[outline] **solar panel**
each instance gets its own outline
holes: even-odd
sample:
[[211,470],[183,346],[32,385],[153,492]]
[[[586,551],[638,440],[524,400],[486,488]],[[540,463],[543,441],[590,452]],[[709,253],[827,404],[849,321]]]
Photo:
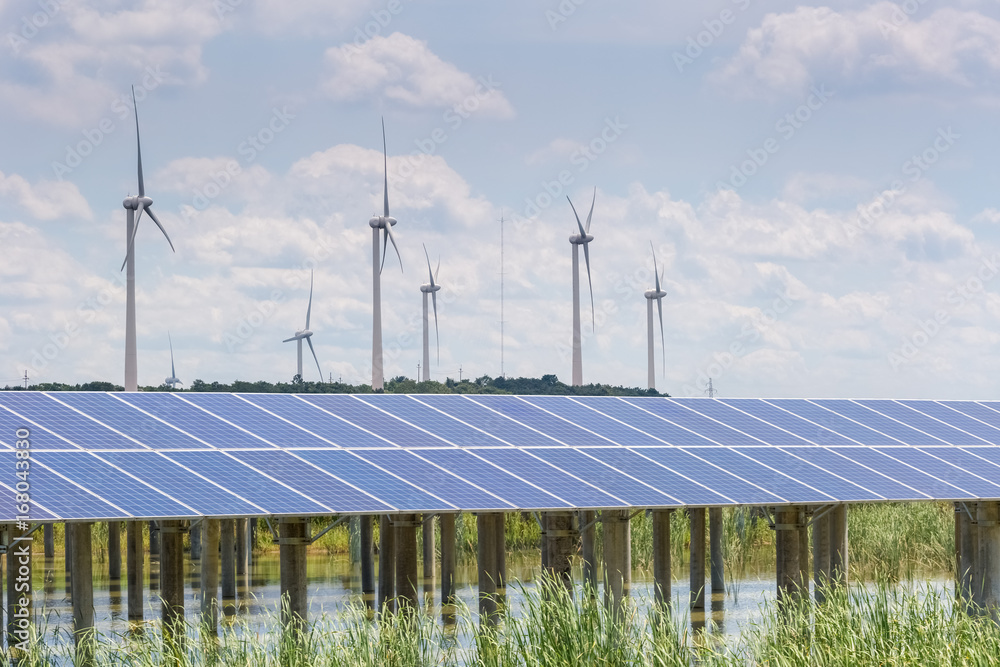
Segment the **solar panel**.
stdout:
[[649,460],[630,450],[622,448],[590,448],[585,453],[618,470],[676,498],[686,505],[712,505],[733,504],[733,500],[719,494],[707,487],[659,465],[651,465]]
[[885,400],[859,400],[858,403],[894,419],[901,421],[914,428],[942,441],[933,444],[950,444],[958,446],[975,446],[987,444],[982,439],[932,418],[917,410],[913,409],[895,401]]
[[740,453],[740,449],[718,448],[704,448],[696,451],[698,456],[751,483],[764,489],[788,502],[815,503],[828,503],[836,500],[833,496],[811,487]]
[[396,417],[452,443],[460,444],[464,447],[481,447],[510,446],[503,441],[416,400],[408,395],[357,396],[357,398],[371,405],[379,407]]
[[818,424],[791,413],[761,399],[718,399],[718,402],[724,403],[796,435],[814,444],[822,446],[858,446],[858,443]]
[[874,491],[887,499],[900,501],[907,500],[928,500],[930,496],[907,486],[879,472],[866,467],[855,461],[848,459],[834,449],[822,448],[810,448],[788,449],[787,451],[807,460],[823,469],[855,482],[861,486]]
[[539,448],[531,451],[534,455],[547,461],[553,465],[623,500],[632,506],[640,507],[653,506],[682,506],[682,502],[665,491],[658,490],[617,470],[586,454],[581,450],[566,448]]
[[973,499],[974,495],[939,478],[910,466],[891,456],[895,453],[907,449],[903,447],[879,449],[859,447],[855,448],[830,448],[843,456],[876,470],[889,477],[934,498],[941,499]]
[[904,444],[915,446],[933,446],[945,444],[940,440],[892,419],[881,413],[850,400],[827,399],[821,402],[823,407],[889,436]]
[[713,419],[723,422],[729,426],[757,439],[760,444],[764,443],[775,446],[797,447],[814,445],[815,443],[804,439],[718,401],[692,401],[685,403],[689,408]]
[[[19,514],[16,510],[15,493],[14,489],[0,483],[0,522],[9,523],[13,523],[18,520],[18,516],[24,516]],[[46,521],[59,518],[58,515],[54,514],[33,498],[29,513],[27,515],[29,521],[33,522]]]
[[[796,448],[792,448],[788,451],[771,447],[759,447],[755,448],[741,448],[738,452],[772,468],[839,501],[866,501],[885,500],[883,496],[871,489],[867,489],[837,476],[811,463],[807,459],[793,455]],[[807,453],[812,447],[797,448]]]
[[902,400],[898,402],[910,408],[921,412],[929,416],[972,434],[985,441],[976,443],[972,446],[990,445],[1000,445],[1000,429],[996,428],[956,410],[934,401],[921,400],[921,401]]
[[996,428],[1000,428],[1000,412],[989,407],[989,403],[984,402],[980,403],[969,401],[940,401],[941,404],[945,406],[961,412]]
[[702,452],[702,448],[693,448],[689,450],[669,448],[645,448],[632,451],[656,464],[683,475],[689,476],[737,503],[754,505],[786,502],[784,498],[769,492],[740,477],[725,470],[699,457]]
[[303,400],[364,428],[402,447],[442,447],[455,445],[406,423],[386,412],[378,409],[350,395],[322,394],[324,395],[298,395]]
[[606,438],[616,444],[626,446],[663,446],[667,443],[598,411],[592,409],[581,403],[567,397],[555,396],[530,396],[522,399],[536,406]]
[[561,443],[537,431],[527,427],[461,395],[432,394],[413,396],[415,400],[440,410],[482,430],[511,445],[518,447],[551,446]]
[[141,448],[139,443],[126,437],[50,398],[45,394],[36,392],[0,391],[0,403],[12,411],[82,447],[90,449]]
[[38,450],[50,450],[79,449],[76,445],[25,419],[17,416],[3,407],[0,407],[0,433],[5,434],[0,440],[0,449],[9,450],[14,449],[14,441],[16,432],[23,428],[29,428],[31,447]]
[[885,452],[894,458],[915,467],[981,498],[992,498],[1000,496],[1000,486],[984,479],[976,473],[964,470],[934,455],[940,448],[898,448]]
[[[549,436],[563,445],[582,446],[606,446],[615,444],[571,423],[544,411],[517,397],[512,396],[494,395],[484,400],[483,396],[478,395],[469,399],[484,405],[488,403],[489,408]],[[550,442],[543,446],[551,446]]]
[[805,399],[767,399],[767,402],[796,415],[825,429],[832,431],[849,439],[857,446],[900,446],[901,442],[856,422],[850,420],[824,407],[822,402],[812,402]]
[[223,416],[227,421],[256,435],[274,445],[284,448],[317,447],[326,447],[337,446],[333,442],[325,440],[296,425],[273,414],[233,394],[205,393],[188,393],[175,396],[219,417]]
[[[141,444],[154,449],[185,448],[206,448],[206,444],[189,436],[170,425],[145,413],[109,394],[94,392],[67,392],[53,398],[95,419]],[[165,401],[157,400],[156,405],[163,405]]]
[[[120,394],[122,400],[141,409],[185,431],[198,439],[187,438],[181,439],[171,432],[162,435],[177,448],[207,448],[202,442],[219,449],[245,448],[273,448],[273,445],[224,421],[169,393],[161,394],[127,392]],[[156,433],[161,433],[164,429],[160,428]]]
[[375,447],[393,447],[392,443],[346,421],[294,396],[278,394],[243,394],[240,398],[288,420],[317,435],[342,447],[360,448]]
[[682,427],[693,430],[720,445],[729,446],[759,446],[763,443],[725,425],[709,418],[683,405],[692,404],[695,400],[680,402],[676,402],[670,399],[657,399],[641,401],[630,398],[624,400],[660,416]]
[[587,405],[609,416],[627,423],[649,434],[658,439],[675,446],[720,446],[714,441],[706,438],[692,431],[680,427],[644,409],[644,405],[661,399],[646,399],[627,402],[617,397],[588,397]]

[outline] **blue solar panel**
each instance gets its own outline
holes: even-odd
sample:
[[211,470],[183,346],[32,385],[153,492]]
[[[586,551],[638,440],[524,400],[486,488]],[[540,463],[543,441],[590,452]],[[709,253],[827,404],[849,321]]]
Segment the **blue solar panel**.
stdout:
[[[873,490],[864,488],[834,475],[789,452],[770,447],[761,447],[757,448],[741,448],[739,452],[775,469],[792,478],[840,501],[863,501],[884,500],[884,497]],[[813,447],[798,448],[806,452]]]
[[[153,488],[122,473],[109,464],[86,452],[39,452],[34,455],[32,471],[37,472],[40,465],[91,491],[103,500],[119,508],[131,516],[148,517],[174,517],[197,516],[196,512]],[[84,496],[83,492],[77,488],[74,494]]]
[[60,449],[58,450],[70,449],[74,450],[79,449],[76,445],[65,440],[36,424],[32,423],[0,406],[0,433],[4,434],[0,439],[0,449],[9,450],[14,448],[15,435],[19,429],[28,428],[30,435],[29,440],[33,449],[46,450]]
[[[540,409],[517,397],[511,396],[493,395],[486,399],[478,395],[469,399],[484,405],[506,416],[547,435],[563,444],[577,447],[596,446],[607,446],[615,444],[588,431]],[[551,446],[552,443],[545,443],[544,446]]]
[[643,406],[663,399],[638,399],[631,403],[616,397],[588,397],[587,404],[603,413],[632,425],[651,435],[656,438],[675,446],[719,446],[716,442],[705,438],[698,434],[680,427],[643,409]]
[[523,398],[534,405],[557,415],[610,440],[616,444],[626,446],[663,446],[667,443],[589,407],[568,397],[556,396],[531,396]]
[[933,446],[947,444],[916,429],[911,428],[880,413],[861,405],[857,402],[849,400],[833,399],[827,399],[820,401],[814,401],[829,410],[833,411],[887,435],[905,444],[916,446]]
[[[18,503],[15,502],[15,493],[14,489],[0,483],[0,522],[7,523],[13,523],[18,520],[18,516],[23,516],[16,511]],[[49,511],[33,497],[29,512],[27,515],[29,521],[34,522],[42,522],[58,518],[58,516]],[[20,480],[14,480],[11,483],[13,484]]]
[[552,446],[560,443],[544,435],[475,402],[462,395],[433,394],[414,396],[414,400],[429,405],[476,427],[516,447]]
[[325,439],[335,443],[339,446],[352,448],[385,447],[394,447],[392,443],[350,423],[293,396],[281,394],[244,394],[242,398],[279,416],[295,423]]
[[326,395],[300,395],[301,399],[374,433],[399,446],[408,448],[421,447],[442,447],[455,445],[406,423],[381,410],[375,408],[351,395],[324,394]]
[[625,501],[632,506],[679,506],[684,504],[665,491],[655,489],[618,471],[578,450],[566,448],[541,448],[532,450],[533,454],[559,468]]
[[971,469],[991,479],[997,479],[993,469],[989,464],[1000,466],[1000,448],[986,447],[988,448],[968,448],[967,452],[974,455],[979,459],[983,459],[984,463],[979,467]]
[[971,417],[986,423],[996,428],[1000,428],[1000,413],[992,409],[985,404],[969,401],[940,401],[941,404],[945,406],[961,412]]
[[978,455],[987,449],[986,448],[974,447],[967,450],[948,447],[937,447],[924,450],[932,455],[960,468],[991,480],[1000,479],[1000,462],[993,462]]
[[455,506],[468,510],[503,510],[516,509],[517,505],[483,491],[472,484],[411,454],[409,450],[358,450],[358,456],[430,492]]
[[902,443],[876,431],[848,419],[821,406],[822,402],[816,403],[803,399],[768,399],[767,402],[816,424],[821,427],[835,432],[852,440],[859,446],[898,446]]
[[325,448],[337,445],[319,437],[248,402],[233,394],[205,393],[186,393],[175,397],[189,402],[244,429],[277,446],[284,448],[319,447]]
[[526,480],[543,488],[579,508],[626,507],[626,503],[594,487],[538,458],[527,450],[503,448],[476,450],[476,455],[486,459]]
[[[122,400],[172,424],[211,446],[221,449],[246,448],[274,448],[272,445],[168,393],[124,393],[120,395]],[[164,429],[154,429],[154,434],[174,445],[161,446],[157,441],[157,449],[172,448],[190,448],[195,447],[206,449],[205,445],[190,438],[178,438],[171,433],[162,433]],[[145,436],[149,439],[153,436]]]
[[826,503],[835,499],[830,495],[809,487],[740,453],[740,449],[718,448],[704,448],[696,450],[698,456],[749,482],[766,490],[788,502],[817,502]]
[[934,442],[933,445],[948,444],[959,446],[975,446],[988,444],[978,438],[932,418],[923,413],[894,401],[886,400],[859,400],[858,403],[892,418],[904,422],[909,426],[941,440],[942,442]]
[[830,448],[845,457],[854,460],[934,498],[943,499],[967,499],[976,497],[970,493],[908,465],[892,457],[896,452],[909,449],[904,447],[877,449],[863,448]]
[[622,448],[589,448],[586,453],[608,465],[653,487],[668,493],[685,504],[696,505],[711,505],[732,504],[734,501],[711,490],[705,486],[658,465],[651,465],[649,460],[630,450]]
[[852,441],[837,433],[784,410],[761,399],[718,399],[717,402],[721,402],[748,413],[760,419],[790,432],[814,444],[822,446],[858,446],[857,442]]
[[172,494],[182,495],[184,502],[201,514],[211,516],[245,516],[265,514],[265,510],[239,497],[237,491],[226,490],[188,470],[158,452],[110,452],[99,454],[100,458],[151,485]]
[[[172,426],[151,416],[120,400],[113,395],[96,392],[67,392],[55,398],[142,444],[155,449],[186,448],[206,448],[205,444],[183,433]],[[156,406],[166,403],[161,399],[155,399]]]
[[[904,462],[962,489],[980,498],[1000,498],[1000,485],[987,481],[974,472],[964,470],[937,457],[932,454],[941,448],[897,448],[886,452],[892,457]],[[979,468],[986,469],[986,465]]]
[[565,501],[495,466],[470,452],[456,449],[419,450],[413,453],[466,479],[485,490],[503,498],[520,508],[574,508],[573,504]]
[[891,500],[927,500],[929,496],[890,478],[857,462],[846,458],[835,450],[824,448],[800,448],[786,450],[807,460],[823,469],[846,478]]
[[[681,402],[675,402],[670,399],[649,399],[641,401],[626,397],[627,402],[637,405],[678,425],[695,431],[701,435],[715,441],[718,445],[731,446],[761,446],[761,442],[683,406]],[[689,404],[698,399],[692,399],[682,403]]]
[[82,447],[90,449],[141,448],[140,444],[121,435],[41,393],[27,392],[3,391],[0,395],[0,403],[14,412]]
[[977,436],[987,442],[979,442],[972,446],[995,444],[1000,446],[1000,429],[988,425],[963,413],[934,401],[900,400],[899,402],[914,410],[916,410]]
[[251,466],[287,483],[298,491],[314,499],[339,513],[345,513],[368,511],[392,511],[393,507],[362,491],[341,481],[332,475],[287,452],[286,451],[233,451],[234,457]]
[[421,512],[454,510],[459,508],[393,475],[358,457],[356,453],[343,450],[317,450],[300,450],[296,455],[347,482],[365,490],[401,511]]
[[173,451],[164,453],[169,458],[230,490],[256,505],[265,509],[268,514],[288,515],[305,514],[330,514],[331,510],[309,499],[262,472],[248,467],[222,451],[192,451],[184,452]]
[[396,417],[427,431],[451,443],[465,447],[483,447],[508,446],[508,444],[482,431],[472,427],[406,395],[394,395],[384,394],[377,396],[358,396],[358,399],[387,411]]
[[765,504],[785,502],[785,499],[762,489],[698,457],[703,449],[693,448],[689,450],[669,448],[642,448],[634,451],[638,454],[664,467],[697,480],[714,490],[741,504]]
[[742,412],[719,401],[690,401],[685,403],[689,408],[709,417],[722,422],[767,444],[774,446],[782,446],[797,447],[814,445],[815,444]]

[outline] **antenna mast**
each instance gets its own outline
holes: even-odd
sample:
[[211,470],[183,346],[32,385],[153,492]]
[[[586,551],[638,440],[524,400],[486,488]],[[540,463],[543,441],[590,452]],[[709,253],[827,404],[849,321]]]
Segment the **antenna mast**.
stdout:
[[500,296],[501,318],[500,322],[501,336],[500,344],[501,350],[501,377],[505,378],[504,341],[504,327],[505,323],[504,316],[504,224],[503,210],[501,209],[500,227],[501,243],[500,281]]
[[29,382],[29,378],[27,370],[25,370],[23,379],[24,383],[24,389],[27,390],[29,385],[28,382]]
[[708,388],[707,386],[706,392],[709,398],[714,398],[718,392],[713,388],[713,383],[711,378],[709,378]]

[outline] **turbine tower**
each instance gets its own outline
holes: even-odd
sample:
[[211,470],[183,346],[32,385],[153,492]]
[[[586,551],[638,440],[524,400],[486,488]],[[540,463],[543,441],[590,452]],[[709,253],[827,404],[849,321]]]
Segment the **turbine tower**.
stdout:
[[[374,215],[369,219],[369,224],[373,231],[373,332],[372,355],[372,390],[378,392],[383,391],[384,385],[382,342],[380,277],[388,244],[386,240],[391,241],[402,269],[401,260],[391,227],[397,223],[396,219],[390,216],[387,186],[387,155],[384,122],[383,118],[382,122],[384,169],[384,206],[382,215]],[[380,259],[380,242],[383,246]]]
[[435,334],[437,346],[437,361],[439,365],[439,336],[436,300],[436,293],[441,290],[441,286],[437,283],[437,277],[440,267],[440,258],[438,261],[436,269],[432,271],[428,253],[424,244],[425,257],[427,262],[430,283],[419,286],[422,293],[423,309],[423,360],[421,381],[430,381],[429,364],[429,328],[428,305],[428,295],[430,295],[433,305],[435,328]]
[[168,342],[170,347],[171,365],[171,376],[164,380],[164,384],[168,385],[175,390],[177,385],[182,384],[182,382],[176,375],[173,352],[172,349],[172,340],[168,331]]
[[592,326],[596,332],[596,325],[589,257],[589,243],[595,239],[589,233],[596,196],[595,186],[591,207],[587,217],[586,225],[582,224],[571,200],[567,197],[575,216],[579,233],[568,237],[573,249],[572,260],[573,282],[573,335],[572,368],[572,386],[579,386],[583,385],[582,370],[582,345],[580,319],[579,248],[583,246],[590,290],[592,310]]
[[124,385],[125,391],[138,392],[137,373],[136,324],[135,301],[135,265],[134,244],[139,222],[144,211],[148,214],[149,218],[154,222],[166,238],[173,252],[175,249],[163,226],[157,218],[152,209],[153,200],[145,195],[141,156],[137,110],[133,86],[132,92],[135,115],[137,140],[137,160],[138,196],[128,196],[122,203],[127,212],[127,254],[121,269],[126,269],[127,296],[126,303],[125,379]]
[[320,382],[322,382],[322,373],[311,339],[313,332],[309,330],[311,315],[311,307],[313,291],[313,272],[311,271],[309,300],[308,303],[305,323],[305,327],[301,330],[297,331],[294,336],[281,342],[286,342],[297,341],[297,373],[300,380],[303,375],[303,352],[302,341],[305,340],[308,344],[316,363],[319,374]]
[[665,349],[662,312],[662,300],[668,293],[661,289],[661,275],[658,271],[655,255],[655,251],[650,241],[651,248],[653,255],[655,284],[655,288],[644,292],[647,305],[647,345],[648,367],[648,389],[655,389],[654,329],[652,304],[655,299],[657,305],[661,337],[661,353],[663,357],[663,368],[665,376]]

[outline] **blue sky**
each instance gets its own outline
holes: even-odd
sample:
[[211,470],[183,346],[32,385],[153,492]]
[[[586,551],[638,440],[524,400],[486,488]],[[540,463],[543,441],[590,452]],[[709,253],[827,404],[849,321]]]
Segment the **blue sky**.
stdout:
[[1000,7],[985,1],[840,2],[835,5],[721,0],[673,7],[642,1],[555,0],[478,3],[421,0],[80,2],[0,0],[0,120],[4,129],[0,168],[0,382],[14,382],[26,369],[35,381],[123,380],[124,295],[119,268],[125,253],[123,197],[136,191],[134,132],[128,90],[137,86],[147,192],[178,250],[174,254],[147,220],[138,238],[139,383],[156,385],[169,374],[168,329],[182,380],[289,379],[295,368],[295,348],[281,342],[304,324],[309,268],[317,270],[312,328],[323,372],[353,383],[370,380],[371,284],[369,216],[381,207],[381,115],[388,133],[390,197],[404,270],[389,260],[383,279],[387,375],[415,375],[420,353],[420,284],[427,279],[421,243],[441,262],[441,362],[432,367],[433,378],[500,374],[499,216],[507,218],[506,373],[570,377],[570,195],[580,209],[597,187],[591,251],[597,326],[584,342],[584,380],[641,386],[645,379],[645,304],[641,293],[652,285],[650,241],[665,272],[666,371],[657,386],[675,395],[700,395],[709,376],[723,396],[993,397],[997,385],[1000,254],[996,114],[1000,101]]

